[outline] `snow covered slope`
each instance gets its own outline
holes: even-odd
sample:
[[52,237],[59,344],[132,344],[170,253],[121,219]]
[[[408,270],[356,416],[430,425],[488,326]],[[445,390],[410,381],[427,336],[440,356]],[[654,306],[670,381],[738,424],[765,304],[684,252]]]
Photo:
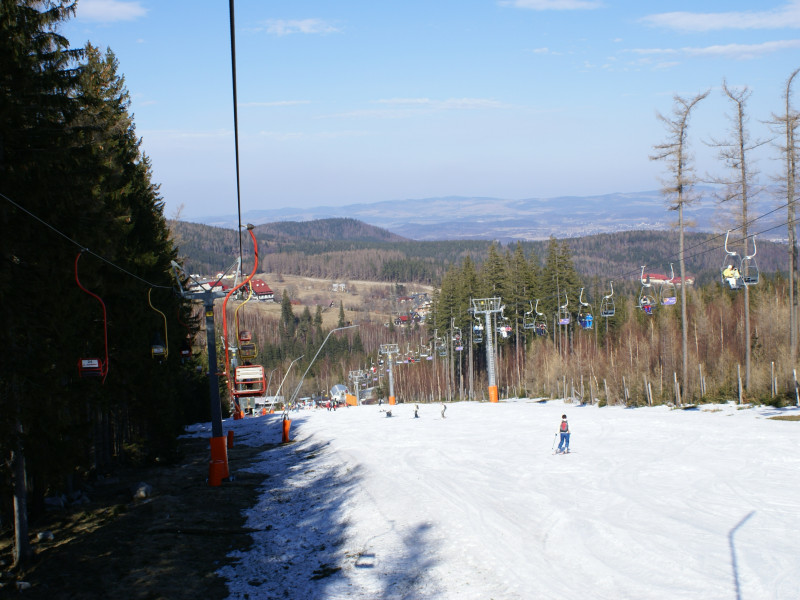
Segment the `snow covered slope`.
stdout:
[[[769,416],[800,413],[800,409],[742,408],[730,404],[687,410],[577,406],[557,401],[512,400],[499,403],[454,403],[441,418],[441,405],[420,405],[420,418],[414,420],[414,404],[396,406],[390,419],[376,406],[292,413],[292,443],[266,451],[258,470],[268,475],[259,503],[247,512],[249,526],[257,530],[251,550],[236,555],[238,566],[220,571],[229,582],[230,598],[489,599],[579,598],[584,599],[792,599],[800,597],[800,489],[799,422],[769,420]],[[225,422],[238,443],[280,442],[280,414]],[[570,417],[572,455],[552,455],[555,433],[563,411]],[[208,424],[191,428],[196,435],[208,435]]]

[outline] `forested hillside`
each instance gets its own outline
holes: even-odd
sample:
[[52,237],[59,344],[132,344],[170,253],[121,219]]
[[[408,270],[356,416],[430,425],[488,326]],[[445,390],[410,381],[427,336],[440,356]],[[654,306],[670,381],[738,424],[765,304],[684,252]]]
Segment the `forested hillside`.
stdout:
[[[478,266],[486,260],[493,242],[464,240],[431,242],[410,241],[351,219],[328,219],[319,221],[271,223],[254,228],[259,241],[260,271],[333,279],[346,278],[380,281],[407,281],[437,284],[449,266],[458,264],[468,255]],[[634,231],[564,239],[572,251],[575,268],[582,276],[606,279],[635,279],[643,264],[649,272],[670,273],[670,263],[677,263],[678,242],[677,233],[660,231]],[[170,224],[188,268],[194,273],[209,274],[227,269],[238,254],[238,235],[232,230],[172,220]],[[705,282],[716,277],[725,258],[723,234],[689,233],[686,239],[686,264],[688,272]],[[785,270],[786,246],[759,239],[757,259],[760,268],[767,273]],[[548,241],[521,242],[526,252],[542,258],[548,245]],[[494,244],[502,253],[514,245]]]
[[106,473],[116,464],[169,458],[185,423],[208,417],[208,385],[203,385],[201,356],[181,356],[180,349],[197,330],[190,303],[173,293],[175,282],[169,266],[178,255],[163,214],[163,205],[129,111],[130,100],[114,54],[89,45],[75,50],[56,30],[74,12],[74,2],[3,1],[0,10],[0,224],[0,301],[8,313],[0,338],[4,354],[0,370],[0,529],[6,535],[12,522],[15,539],[13,563],[20,567],[34,558],[28,534],[28,518],[43,514],[45,495],[73,491],[88,477]]

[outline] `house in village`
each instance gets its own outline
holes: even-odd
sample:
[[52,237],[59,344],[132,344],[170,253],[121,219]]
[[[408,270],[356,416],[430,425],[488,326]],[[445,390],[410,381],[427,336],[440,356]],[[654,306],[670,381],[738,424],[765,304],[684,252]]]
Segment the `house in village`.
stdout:
[[261,279],[253,278],[250,283],[253,291],[253,295],[260,301],[275,302],[274,293],[268,285]]

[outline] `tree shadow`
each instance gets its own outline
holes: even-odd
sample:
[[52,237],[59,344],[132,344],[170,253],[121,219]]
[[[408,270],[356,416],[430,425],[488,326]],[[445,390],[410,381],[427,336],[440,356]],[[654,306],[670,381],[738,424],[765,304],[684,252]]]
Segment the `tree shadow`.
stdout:
[[[303,598],[307,600],[320,600],[332,598],[418,598],[421,585],[429,589],[436,584],[426,579],[434,563],[430,524],[423,522],[398,533],[391,524],[392,533],[401,535],[401,550],[395,542],[391,556],[385,546],[371,547],[355,540],[352,534],[353,521],[360,516],[352,503],[362,484],[364,473],[360,466],[337,461],[327,443],[307,438],[263,451],[260,462],[247,470],[266,476],[255,505],[244,512],[253,541],[249,549],[229,553],[230,564],[223,567],[217,573],[228,581],[229,598]],[[301,432],[304,416],[293,416],[293,429]]]
[[729,532],[729,543],[731,555],[731,562],[733,574],[735,591],[737,600],[741,600],[741,591],[738,568],[738,562],[736,552],[734,536],[739,529],[754,515],[756,511],[751,511]]

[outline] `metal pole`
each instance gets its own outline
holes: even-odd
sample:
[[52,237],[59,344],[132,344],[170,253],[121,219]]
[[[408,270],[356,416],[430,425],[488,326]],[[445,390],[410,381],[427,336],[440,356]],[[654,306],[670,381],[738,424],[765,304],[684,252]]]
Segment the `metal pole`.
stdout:
[[[293,360],[288,367],[283,379],[282,379],[281,383],[276,391],[276,393],[270,406],[271,410],[274,405],[276,400],[279,396],[279,393],[282,388],[282,386],[286,379],[293,365],[303,357],[303,354],[301,356]],[[283,404],[286,405],[286,403]]]
[[221,404],[219,389],[219,380],[217,370],[216,338],[215,334],[214,311],[214,296],[211,292],[204,294],[204,303],[209,369],[208,373],[212,432],[212,437],[223,437],[222,427]]
[[358,327],[358,325],[351,325],[349,326],[341,327],[333,329],[329,332],[325,339],[319,348],[303,374],[293,394],[290,399],[290,403],[296,398],[299,393],[300,387],[301,387],[305,377],[327,341],[331,334],[337,331],[351,328]]

